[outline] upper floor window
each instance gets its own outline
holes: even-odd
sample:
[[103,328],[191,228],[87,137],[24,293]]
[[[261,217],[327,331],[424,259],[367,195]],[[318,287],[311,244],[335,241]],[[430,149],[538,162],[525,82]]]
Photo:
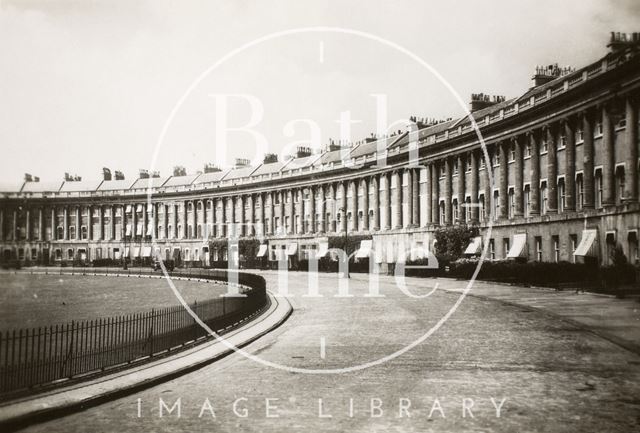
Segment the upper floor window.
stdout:
[[594,135],[595,137],[599,137],[603,135],[603,125],[601,121],[599,121],[594,129]]
[[509,159],[511,163],[512,162],[515,161],[516,157],[516,145],[515,143],[511,143],[510,148],[510,155]]
[[584,142],[584,132],[582,128],[579,128],[576,130],[575,137],[576,144],[579,144]]
[[540,154],[546,154],[548,151],[548,141],[546,136],[542,139],[540,149]]
[[566,145],[567,139],[566,135],[562,134],[559,138],[557,145],[557,149],[560,150],[566,148]]
[[597,169],[594,176],[595,201],[596,208],[602,208],[603,193],[602,174],[602,169]]
[[576,204],[578,209],[582,209],[584,206],[584,185],[582,172],[576,176],[576,189],[577,199]]
[[566,201],[565,187],[564,178],[562,178],[558,180],[557,188],[558,202],[558,212],[562,213],[565,209],[565,199]]
[[470,172],[471,171],[472,161],[472,155],[470,154],[468,154],[466,160],[466,165],[465,169],[466,172]]
[[540,211],[543,215],[547,213],[548,208],[547,185],[546,181],[545,181],[541,183],[540,190],[540,199],[541,207]]
[[532,153],[532,146],[530,142],[527,142],[527,143],[525,147],[525,158],[527,158],[531,157]]

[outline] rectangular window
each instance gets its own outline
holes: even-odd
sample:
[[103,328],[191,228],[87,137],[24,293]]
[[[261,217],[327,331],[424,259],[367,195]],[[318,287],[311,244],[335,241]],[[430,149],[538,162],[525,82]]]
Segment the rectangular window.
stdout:
[[511,219],[514,217],[515,213],[515,199],[514,190],[512,187],[509,191],[509,197],[508,195],[509,203],[508,214],[508,218]]
[[576,250],[577,246],[577,235],[573,234],[571,234],[570,236],[571,252],[570,261],[573,263],[575,263],[575,258],[574,254]]
[[559,183],[558,181],[557,187],[558,199],[558,210],[560,213],[564,212],[565,206],[565,200],[566,198],[564,181],[562,178]]
[[542,238],[540,237],[535,237],[536,258],[537,261],[541,262],[543,257],[542,242]]
[[505,258],[506,260],[510,247],[510,243],[509,238],[503,238],[503,258]]
[[595,199],[596,203],[595,204],[596,208],[602,208],[603,191],[602,178],[602,172],[601,170],[597,170],[594,179],[596,196]]
[[530,188],[527,186],[524,191],[524,217],[527,218],[530,216],[531,197],[530,192]]
[[548,142],[546,137],[542,139],[540,149],[540,154],[546,154],[548,151]]
[[525,158],[527,158],[531,157],[532,153],[532,146],[530,142],[527,142],[526,146],[525,147]]
[[489,242],[489,249],[488,247],[489,256],[490,260],[495,260],[495,246],[494,239],[490,239]]
[[554,262],[556,262],[556,263],[560,261],[560,248],[559,237],[557,236],[552,236],[553,251],[554,257]]
[[566,147],[567,138],[565,135],[561,135],[559,138],[558,142],[558,146],[557,148],[558,150],[565,149]]
[[547,189],[546,182],[541,183],[540,192],[540,197],[541,207],[540,211],[542,215],[546,214],[547,212],[548,199],[547,194]]
[[510,162],[514,162],[516,157],[516,147],[515,143],[512,143],[510,146],[510,156],[509,160]]
[[580,144],[584,142],[584,132],[582,128],[578,128],[575,134],[575,138],[576,144]]

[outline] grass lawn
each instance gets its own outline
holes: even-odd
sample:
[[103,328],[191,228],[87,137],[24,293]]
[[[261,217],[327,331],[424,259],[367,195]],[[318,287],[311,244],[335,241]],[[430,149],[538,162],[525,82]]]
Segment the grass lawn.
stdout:
[[[152,309],[180,305],[165,279],[128,277],[96,276],[19,274],[0,273],[0,331],[6,331],[11,329],[54,325],[69,322],[73,320],[87,320],[148,311]],[[199,302],[216,297],[226,291],[226,286],[214,283],[174,280],[174,284],[188,303]]]

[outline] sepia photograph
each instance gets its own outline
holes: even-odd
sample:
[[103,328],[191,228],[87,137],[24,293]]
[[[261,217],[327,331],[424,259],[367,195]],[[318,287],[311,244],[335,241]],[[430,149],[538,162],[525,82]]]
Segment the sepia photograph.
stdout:
[[0,0],[0,432],[109,432],[640,432],[640,3],[635,0],[339,1],[245,0]]

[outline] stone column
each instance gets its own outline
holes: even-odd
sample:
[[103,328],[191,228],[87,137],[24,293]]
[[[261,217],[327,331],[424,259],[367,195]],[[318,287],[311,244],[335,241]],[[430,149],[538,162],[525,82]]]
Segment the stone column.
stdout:
[[413,210],[412,219],[413,219],[412,223],[414,227],[420,227],[420,169],[413,169],[412,182],[412,204]]
[[556,214],[558,209],[557,192],[557,146],[555,132],[551,126],[546,128],[547,140],[547,147],[548,151],[547,156],[548,161],[547,166],[547,200],[548,206],[547,213]]
[[466,169],[465,164],[465,158],[463,158],[463,155],[458,155],[457,158],[458,167],[457,190],[458,212],[458,223],[465,223],[465,214],[466,208],[464,207],[465,199],[465,173]]
[[247,236],[253,236],[255,232],[254,229],[255,220],[255,216],[254,201],[253,194],[249,194],[247,197],[248,203],[248,215],[249,223],[245,232]]
[[16,241],[17,239],[17,210],[14,209],[13,212],[12,231],[11,241]]
[[452,224],[452,162],[450,158],[445,158],[444,162],[445,166],[444,198],[445,202],[445,224],[448,225]]
[[337,233],[337,224],[336,217],[337,213],[336,192],[336,188],[335,184],[329,184],[329,194],[331,201],[331,233]]
[[326,197],[324,185],[320,185],[318,189],[320,196],[320,203],[318,213],[320,217],[319,223],[320,223],[319,233],[323,234],[327,231],[326,210]]
[[272,195],[270,203],[270,208],[271,216],[269,225],[270,229],[270,234],[271,232],[272,236],[277,228],[275,225],[275,208],[273,198],[275,194],[279,194],[280,200],[279,208],[280,212],[280,216],[282,231],[282,233],[285,233],[285,214],[284,205],[285,195],[282,191],[278,191]]
[[[293,234],[295,230],[295,219],[294,198],[294,194],[293,190],[288,190],[287,194],[290,200],[289,201],[288,212],[290,220],[289,228],[287,231],[288,234]],[[285,222],[283,219],[283,223]]]
[[396,193],[394,199],[394,211],[395,215],[396,223],[394,228],[399,229],[403,227],[402,214],[402,188],[403,190],[402,183],[402,175],[399,171],[395,171],[394,176],[396,180]]
[[602,145],[603,157],[602,180],[603,197],[602,202],[603,206],[611,206],[615,205],[615,173],[614,132],[613,123],[611,117],[610,108],[607,104],[602,107],[602,124],[603,130]]
[[227,219],[226,221],[227,215],[227,197],[223,197],[219,199],[219,201],[221,205],[221,216],[220,220],[219,227],[218,237],[225,237],[226,233],[226,227]]
[[[44,241],[45,237],[44,236],[44,224],[43,209],[41,206],[38,210],[38,240],[40,241]],[[0,218],[0,231],[1,229],[1,220]]]
[[237,197],[239,208],[239,213],[238,218],[240,226],[238,227],[240,227],[238,232],[239,236],[245,236],[246,232],[245,227],[245,201],[244,203],[245,198],[242,194]]
[[593,113],[589,110],[582,112],[583,136],[584,141],[583,146],[583,163],[584,167],[583,174],[583,188],[584,192],[583,207],[586,209],[592,209],[595,207],[594,184],[594,151],[593,128]]
[[373,217],[373,221],[370,222],[370,226],[373,231],[379,231],[380,229],[379,199],[379,186],[378,175],[374,175],[371,179],[372,199]]
[[[116,237],[115,228],[115,224],[116,206],[112,205],[111,208],[111,217],[110,221],[111,227],[111,234],[110,239],[115,241]],[[121,219],[121,225],[123,220],[124,222],[124,218]]]
[[638,119],[636,99],[632,96],[627,96],[626,101],[626,130],[625,132],[627,144],[629,151],[626,159],[625,182],[625,202],[636,202],[639,200],[638,189]]
[[498,149],[500,157],[500,173],[499,196],[500,209],[499,218],[504,219],[508,219],[508,161],[507,144],[500,141],[498,144]]
[[[163,225],[162,238],[164,239],[168,239],[168,206],[161,204],[163,208]],[[215,215],[216,211],[215,204],[215,200],[212,199],[213,207],[212,221],[213,225],[212,226],[212,230],[216,229],[215,228]]]
[[28,207],[25,211],[26,215],[25,226],[25,240],[30,242],[31,238],[31,213],[29,208]]
[[431,165],[431,183],[432,221],[433,225],[439,225],[439,170],[440,170],[438,162],[434,161]]
[[539,136],[537,131],[530,131],[527,135],[527,139],[529,140],[531,147],[530,178],[530,202],[531,200],[529,216],[536,216],[540,215],[540,163],[539,140]]
[[515,160],[514,164],[515,170],[515,183],[514,190],[515,208],[514,217],[524,217],[524,199],[523,195],[524,185],[523,179],[524,171],[522,140],[520,136],[513,138],[513,143],[515,147]]
[[[63,239],[65,240],[69,240],[68,223],[68,206],[65,205],[63,209]],[[14,232],[13,230],[14,235],[13,235],[15,238],[15,220],[14,223]]]
[[352,192],[350,208],[352,213],[352,226],[351,228],[353,232],[357,232],[359,230],[358,205],[358,188],[357,181],[350,181],[349,185]]
[[97,235],[97,239],[100,240],[105,240],[104,219],[104,210],[102,205],[99,205],[98,210],[98,223],[99,229]]
[[385,217],[385,223],[384,230],[390,230],[392,226],[391,223],[391,174],[386,173],[381,175],[385,181],[385,191],[382,196],[383,200],[382,206]]
[[471,202],[472,206],[471,211],[471,220],[474,224],[479,222],[479,209],[478,205],[479,187],[479,176],[478,151],[471,151],[471,165],[470,169],[471,171],[470,176],[471,190]]
[[406,169],[400,175],[401,183],[404,183],[404,175],[405,173],[407,178],[406,191],[404,185],[402,185],[400,191],[402,191],[403,200],[406,199],[407,205],[407,225],[404,224],[404,208],[401,209],[402,227],[411,227],[413,223],[413,191],[412,182],[413,174],[411,169]]
[[312,234],[316,232],[316,202],[315,187],[310,185],[309,190],[309,228],[308,232]]
[[565,120],[564,124],[566,141],[565,156],[565,211],[570,212],[576,210],[576,198],[575,175],[576,168],[575,159],[575,139],[574,122],[573,117]]
[[341,204],[340,206],[342,210],[341,227],[341,232],[346,232],[348,228],[347,223],[347,189],[344,182],[340,182],[339,186],[340,185],[342,189],[342,193]]
[[[485,221],[491,220],[494,203],[493,190],[496,183],[495,174],[493,169],[493,165],[490,156],[488,160],[489,161],[485,161],[485,167],[484,176],[485,180],[484,197],[484,201]],[[484,158],[484,154],[481,154],[480,158]]]
[[363,199],[362,203],[363,211],[363,225],[361,229],[363,231],[370,231],[369,210],[369,182],[366,177],[362,179]]

